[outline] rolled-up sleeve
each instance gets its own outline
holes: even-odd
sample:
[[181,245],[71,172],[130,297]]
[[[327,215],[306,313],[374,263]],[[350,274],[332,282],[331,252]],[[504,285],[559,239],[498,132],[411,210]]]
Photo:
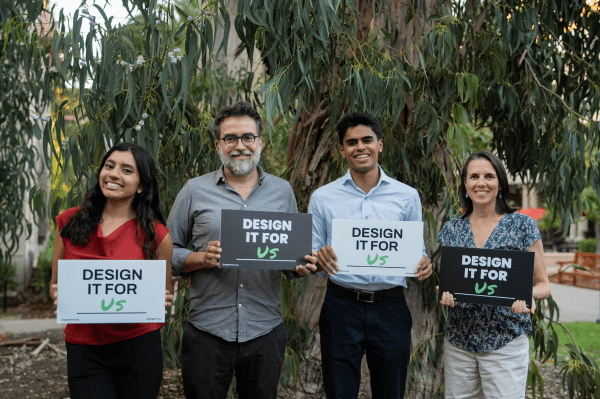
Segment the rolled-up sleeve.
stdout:
[[187,248],[192,235],[193,220],[192,219],[193,215],[191,211],[192,196],[189,184],[186,184],[177,196],[169,215],[167,222],[167,228],[169,229],[173,243],[172,274],[176,277],[181,276],[185,278],[188,276],[181,273],[185,260],[189,254],[193,252]]
[[[412,199],[412,203],[409,208],[409,212],[407,216],[407,221],[415,221],[422,222],[423,220],[422,216],[423,210],[421,202],[419,196],[415,190]],[[428,256],[426,250],[425,242],[423,242],[422,254],[425,256]]]
[[[293,190],[289,184],[288,185],[289,189],[288,198],[288,203],[287,212],[290,213],[298,213],[297,204]],[[296,271],[290,270],[282,270],[283,275],[288,279],[294,279],[302,277]]]
[[[322,212],[322,208],[320,202],[320,198],[317,192],[314,192],[309,204],[308,213],[312,215],[312,221],[313,225],[312,230],[312,248],[316,251],[327,245],[327,226],[325,218]],[[325,271],[319,271],[314,274],[320,277],[324,277],[327,275]]]
[[312,230],[312,248],[317,251],[323,247],[327,245],[327,226],[324,218],[320,210],[319,197],[315,193],[311,199],[309,204],[308,213],[312,215],[312,221],[313,225]]

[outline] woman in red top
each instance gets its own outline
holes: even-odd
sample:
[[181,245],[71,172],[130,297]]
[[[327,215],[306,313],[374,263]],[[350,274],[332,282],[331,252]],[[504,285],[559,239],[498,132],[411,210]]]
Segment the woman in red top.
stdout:
[[[170,289],[171,273],[172,241],[159,206],[160,201],[154,160],[146,150],[136,144],[122,143],[110,149],[103,158],[94,187],[86,193],[81,207],[68,209],[56,218],[57,222],[50,293],[53,298],[57,298],[58,259],[154,259],[167,260],[166,274],[167,288]],[[68,368],[68,381],[71,398],[99,399],[122,398],[157,398],[162,378],[162,350],[159,330],[164,324],[70,324],[65,327]],[[165,305],[169,307],[172,296],[167,289]]]

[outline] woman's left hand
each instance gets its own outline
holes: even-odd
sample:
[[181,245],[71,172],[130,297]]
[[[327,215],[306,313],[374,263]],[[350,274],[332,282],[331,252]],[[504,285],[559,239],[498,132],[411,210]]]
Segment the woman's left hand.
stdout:
[[[175,296],[170,293],[170,290],[166,290],[165,293],[165,307],[168,307],[172,305],[172,301],[174,297]],[[165,309],[165,314],[167,314],[167,312]]]
[[532,304],[531,309],[527,308],[526,302],[523,300],[518,300],[513,303],[512,307],[512,311],[517,314],[525,314],[529,313],[534,314],[535,312],[535,301],[532,297]]

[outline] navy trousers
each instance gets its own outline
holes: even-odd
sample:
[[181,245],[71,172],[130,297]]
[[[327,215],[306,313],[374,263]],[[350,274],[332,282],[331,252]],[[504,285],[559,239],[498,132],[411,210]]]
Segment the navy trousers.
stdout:
[[359,302],[341,297],[330,291],[327,291],[319,319],[323,375],[326,397],[330,399],[356,399],[359,391],[361,362],[365,353],[371,377],[371,389],[373,398],[402,399],[404,395],[410,352],[412,319],[403,294],[372,303]]
[[279,379],[283,365],[285,349],[287,342],[287,332],[283,322],[267,334],[242,343],[227,341],[201,330],[188,323],[184,331],[181,356],[183,384],[186,398],[191,399],[225,399],[234,374],[236,378],[236,390],[240,399],[276,399]]

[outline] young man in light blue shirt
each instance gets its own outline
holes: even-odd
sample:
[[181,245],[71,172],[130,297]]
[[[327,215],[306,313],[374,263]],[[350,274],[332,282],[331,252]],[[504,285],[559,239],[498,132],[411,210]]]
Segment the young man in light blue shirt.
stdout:
[[[394,276],[335,274],[339,269],[336,263],[337,258],[331,245],[332,219],[422,221],[422,209],[420,199],[416,190],[387,176],[378,164],[378,157],[383,148],[381,126],[378,119],[367,114],[353,113],[345,116],[337,125],[340,153],[348,163],[349,169],[345,176],[315,191],[310,200],[309,211],[313,216],[313,249],[318,250],[318,276],[329,275],[328,287],[319,320],[324,384],[327,398],[357,399],[360,382],[360,372],[362,357],[366,354],[371,377],[371,388],[373,397],[390,399],[403,398],[410,354],[412,318],[404,297],[406,278]],[[415,272],[419,280],[427,278],[433,273],[430,260],[424,255],[421,259]]]

